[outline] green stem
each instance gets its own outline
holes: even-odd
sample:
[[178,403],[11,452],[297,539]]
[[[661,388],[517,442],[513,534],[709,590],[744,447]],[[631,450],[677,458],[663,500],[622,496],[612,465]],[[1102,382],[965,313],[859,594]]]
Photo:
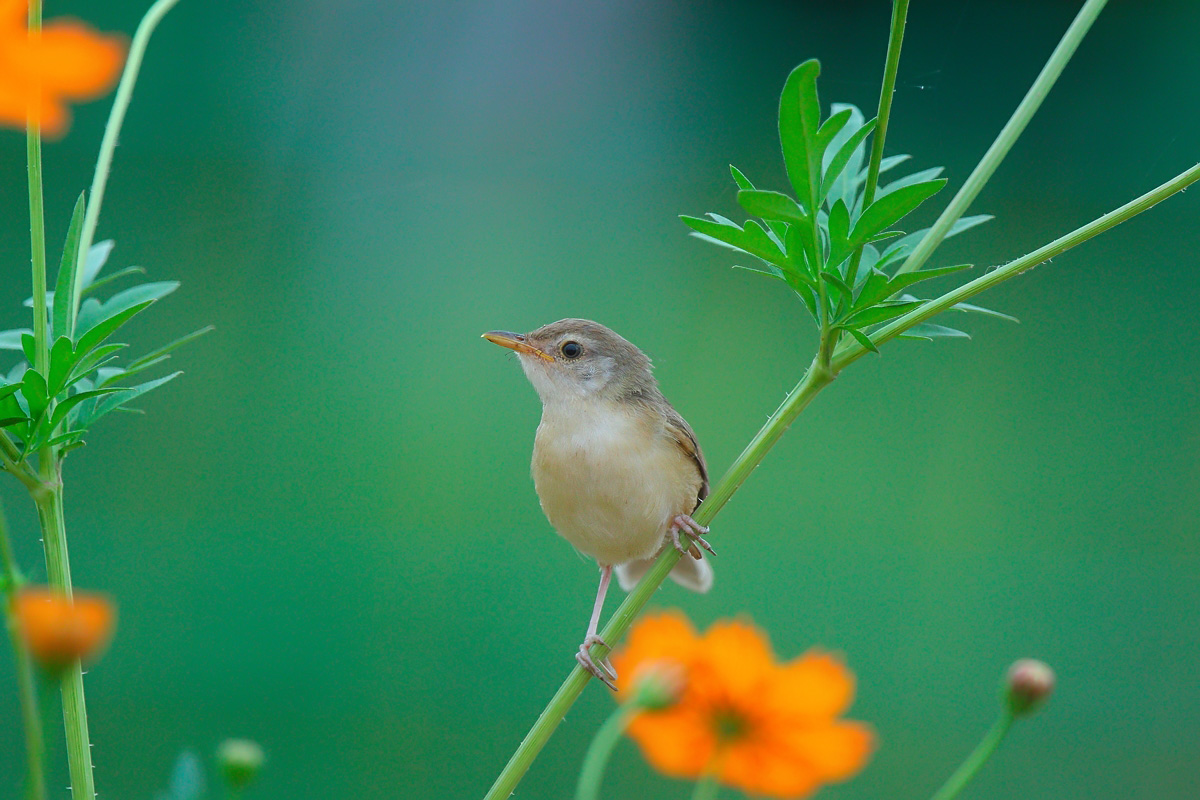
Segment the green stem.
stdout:
[[[34,74],[35,83],[30,98],[30,111],[27,117],[27,165],[31,234],[31,254],[35,349],[33,366],[43,376],[47,375],[49,345],[47,337],[46,282],[46,260],[40,119],[34,113],[33,104],[40,102],[41,88],[39,74]],[[37,45],[40,41],[42,22],[42,0],[31,0],[28,9],[28,27],[30,39]]]
[[1096,18],[1108,0],[1087,0],[1066,32],[1016,110],[959,191],[912,253],[898,269],[897,275],[919,269],[946,237],[952,226],[965,212],[1007,154],[1045,98]]
[[12,441],[4,432],[0,432],[0,465],[6,471],[14,475],[27,489],[35,498],[45,490],[40,478],[29,466],[27,462],[23,462],[21,452]]
[[597,800],[600,796],[600,788],[605,770],[617,743],[632,719],[641,710],[631,702],[618,707],[598,730],[593,739],[585,756],[577,785],[575,800]]
[[[872,342],[878,346],[892,339],[918,324],[926,320],[1080,244],[1145,211],[1200,179],[1200,163],[1159,187],[1026,255],[993,270],[935,299],[930,300],[871,335]],[[836,373],[867,353],[867,350],[855,341],[848,341],[834,354],[833,367]]]
[[976,775],[993,754],[1005,737],[1014,719],[1010,710],[1005,705],[996,721],[980,743],[930,800],[953,800],[959,793]]
[[[862,207],[866,208],[873,202],[877,188],[887,129],[889,121],[906,21],[909,0],[894,0],[888,48],[885,63],[885,69],[876,119],[876,126],[872,136],[872,145]],[[855,250],[848,268],[846,282],[850,287],[854,287],[863,251],[861,247]]]
[[696,783],[690,800],[715,800],[718,795],[720,787],[715,773],[709,772]]
[[[81,664],[78,658],[61,672],[60,682],[67,753],[72,793],[75,800],[94,800],[95,792]],[[49,585],[69,597],[73,595],[63,510],[60,464],[54,457],[42,460],[42,476],[45,483],[53,487],[38,499],[37,504],[42,530]]]
[[83,222],[66,329],[65,333],[73,336],[83,289],[84,271],[88,254],[94,238],[107,181],[119,135],[150,37],[161,20],[179,0],[157,0],[146,13],[134,35],[102,140]]
[[26,797],[30,800],[47,800],[44,770],[44,746],[43,731],[39,712],[32,660],[21,636],[15,610],[16,593],[24,581],[16,567],[3,509],[0,509],[0,584],[3,588],[6,620],[15,658],[16,674],[24,735],[27,764],[26,774],[27,786]]
[[[823,388],[833,381],[835,375],[815,360],[804,377],[738,457],[692,517],[701,525],[708,525],[793,422]],[[592,675],[576,665],[536,721],[486,795],[487,800],[506,800],[585,687]],[[602,632],[602,639],[611,645],[620,640],[681,556],[674,548],[667,548],[635,588],[627,595]],[[596,644],[591,651],[594,658],[604,658],[609,650]]]

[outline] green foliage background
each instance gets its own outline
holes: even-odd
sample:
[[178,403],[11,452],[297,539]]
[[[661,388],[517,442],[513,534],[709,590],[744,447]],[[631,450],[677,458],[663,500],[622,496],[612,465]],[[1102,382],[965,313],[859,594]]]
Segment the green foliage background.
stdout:
[[[131,326],[144,347],[212,322],[218,330],[172,360],[186,375],[142,402],[149,415],[108,420],[68,462],[68,522],[76,585],[112,592],[122,609],[116,644],[87,679],[100,796],[145,799],[164,786],[175,755],[238,734],[262,741],[270,763],[253,797],[480,797],[571,664],[594,591],[594,569],[554,535],[538,509],[527,468],[538,403],[512,359],[477,337],[490,328],[527,330],[562,316],[594,317],[652,354],[665,392],[693,425],[718,475],[803,372],[815,344],[806,310],[785,287],[730,268],[731,253],[688,239],[677,214],[737,213],[726,165],[733,161],[763,188],[786,188],[775,128],[778,93],[789,70],[808,56],[822,59],[821,99],[874,108],[887,34],[886,2],[707,7],[690,4],[434,4],[259,2],[232,8],[188,1],[171,13],[153,42],[119,150],[98,237],[117,239],[111,268],[135,264],[184,286]],[[875,724],[882,744],[869,770],[828,798],[917,797],[931,793],[992,720],[999,674],[1017,656],[1040,656],[1058,669],[1062,686],[1046,712],[1019,727],[971,792],[974,798],[1190,797],[1200,752],[1200,582],[1200,417],[1197,413],[1195,195],[1187,194],[980,299],[1023,322],[954,316],[975,340],[893,344],[846,372],[805,414],[714,526],[718,582],[707,597],[665,587],[658,603],[682,606],[700,624],[743,612],[768,629],[781,657],[817,644],[844,652],[861,685],[852,716]],[[1197,161],[1200,5],[1112,2],[1013,153],[973,209],[999,218],[950,242],[931,265],[1001,263],[1101,214]],[[928,224],[990,143],[1075,12],[1076,2],[915,2],[910,14],[888,151],[913,153],[912,169],[944,164],[951,186],[916,215]],[[27,325],[19,304],[29,293],[23,138],[0,131],[0,328]],[[81,108],[69,137],[46,148],[49,242],[59,245],[77,192],[88,183],[107,103]],[[587,742],[612,702],[591,686],[517,793],[530,799],[566,796]],[[687,788],[654,776],[626,742],[607,785],[616,796],[686,797]],[[0,691],[0,796],[15,796],[21,762],[15,691]],[[0,488],[26,569],[43,575],[33,513],[15,480]],[[142,3],[49,3],[47,17],[74,12],[104,29],[134,30]],[[11,686],[11,657],[2,657],[0,687]]]

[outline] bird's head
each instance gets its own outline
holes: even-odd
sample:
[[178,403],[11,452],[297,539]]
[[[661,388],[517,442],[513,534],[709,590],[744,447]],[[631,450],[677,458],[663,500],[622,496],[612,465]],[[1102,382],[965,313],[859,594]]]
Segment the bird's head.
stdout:
[[650,360],[635,346],[605,326],[588,320],[570,318],[553,322],[527,334],[499,331],[486,332],[482,338],[515,351],[526,374],[544,403],[548,405],[590,398],[616,398],[655,389]]

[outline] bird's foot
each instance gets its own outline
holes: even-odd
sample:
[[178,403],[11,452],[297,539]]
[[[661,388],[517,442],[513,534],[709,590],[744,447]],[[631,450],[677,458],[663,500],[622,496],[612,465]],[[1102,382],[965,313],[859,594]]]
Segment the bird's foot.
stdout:
[[594,634],[586,637],[575,656],[579,664],[586,670],[601,681],[613,691],[617,689],[615,682],[617,675],[609,660],[605,658],[598,662],[590,655],[590,647],[595,644],[607,646],[599,636]]
[[[674,548],[682,554],[689,554],[695,559],[701,559],[701,554],[697,546],[702,547],[712,555],[716,555],[715,551],[701,535],[709,533],[709,528],[698,524],[690,515],[682,514],[674,517],[672,526],[669,531]],[[685,531],[692,537],[693,541],[686,548],[680,534]]]

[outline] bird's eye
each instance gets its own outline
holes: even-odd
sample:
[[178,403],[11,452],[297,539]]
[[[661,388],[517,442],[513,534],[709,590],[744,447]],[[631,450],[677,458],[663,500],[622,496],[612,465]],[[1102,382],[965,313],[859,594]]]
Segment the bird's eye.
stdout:
[[578,343],[573,341],[568,341],[561,345],[561,351],[564,357],[568,359],[573,359],[577,358],[582,354],[583,350],[582,346]]

